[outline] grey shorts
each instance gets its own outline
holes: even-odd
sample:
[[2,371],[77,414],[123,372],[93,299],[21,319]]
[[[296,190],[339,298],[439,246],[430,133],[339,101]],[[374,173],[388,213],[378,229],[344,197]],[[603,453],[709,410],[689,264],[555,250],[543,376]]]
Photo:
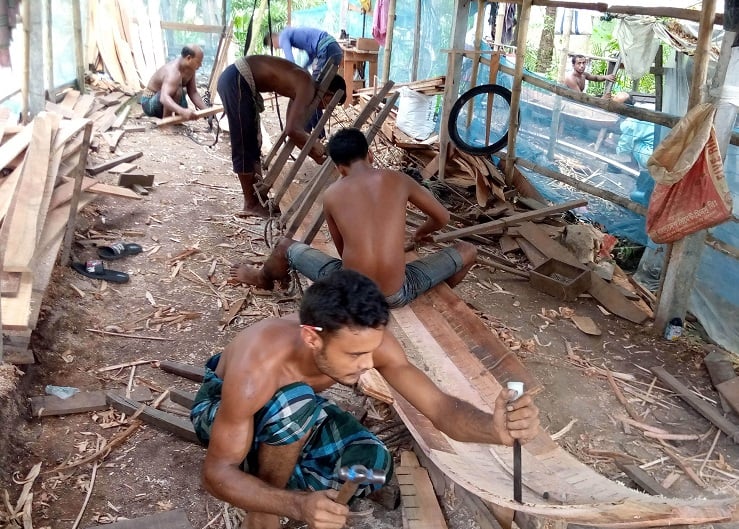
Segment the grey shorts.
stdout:
[[[396,308],[406,305],[421,294],[460,271],[463,266],[462,257],[456,249],[449,247],[424,257],[406,264],[405,271],[405,280],[399,291],[385,298],[391,308]],[[314,281],[342,268],[343,262],[339,259],[331,257],[322,252],[303,243],[296,243],[288,248],[287,255],[289,266]]]

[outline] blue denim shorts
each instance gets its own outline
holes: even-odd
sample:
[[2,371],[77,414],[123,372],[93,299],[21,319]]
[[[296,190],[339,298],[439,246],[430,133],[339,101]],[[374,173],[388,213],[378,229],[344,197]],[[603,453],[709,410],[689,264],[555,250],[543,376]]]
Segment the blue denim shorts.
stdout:
[[[405,305],[423,293],[460,271],[464,265],[459,251],[451,247],[447,248],[406,264],[404,283],[396,293],[385,298],[391,308],[397,308]],[[289,266],[314,281],[342,268],[343,262],[339,259],[331,257],[322,252],[303,243],[296,243],[288,248],[287,255]]]

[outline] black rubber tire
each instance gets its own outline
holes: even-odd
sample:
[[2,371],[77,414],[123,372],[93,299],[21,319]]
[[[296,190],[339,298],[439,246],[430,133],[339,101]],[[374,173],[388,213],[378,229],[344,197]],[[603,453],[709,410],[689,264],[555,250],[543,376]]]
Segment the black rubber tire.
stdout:
[[502,97],[510,106],[512,93],[508,88],[495,84],[483,84],[475,87],[462,94],[454,104],[451,109],[448,124],[448,132],[451,139],[458,148],[464,152],[478,156],[485,156],[493,154],[499,151],[508,144],[508,129],[500,139],[489,145],[481,147],[467,144],[459,136],[457,128],[457,119],[464,105],[476,96],[484,94],[496,95]]

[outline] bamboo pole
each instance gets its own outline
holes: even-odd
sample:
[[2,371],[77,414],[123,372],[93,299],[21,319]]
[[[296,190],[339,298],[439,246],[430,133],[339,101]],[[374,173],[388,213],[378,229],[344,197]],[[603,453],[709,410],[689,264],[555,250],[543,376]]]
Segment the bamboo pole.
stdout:
[[[670,320],[674,318],[684,319],[687,310],[690,294],[693,288],[695,277],[706,238],[706,230],[701,230],[669,245],[663,269],[656,310],[654,329],[657,334],[661,334]],[[707,75],[716,0],[704,0],[695,55],[691,87],[688,103],[688,110],[702,102],[705,96],[705,86]]]
[[27,125],[29,116],[29,99],[30,77],[30,53],[31,31],[31,16],[30,1],[22,2],[22,18],[24,41],[24,55],[23,64],[22,87],[22,111],[21,122]]
[[615,193],[581,181],[557,171],[544,167],[522,158],[516,158],[515,163],[520,166],[531,170],[555,180],[562,182],[576,189],[619,205],[631,211],[640,215],[646,215],[646,208],[643,206]]
[[383,58],[382,84],[385,84],[390,78],[389,74],[391,61],[394,29],[396,8],[396,0],[389,0],[388,14],[387,27],[387,31],[385,43],[385,48]]
[[414,34],[413,51],[411,67],[411,81],[417,81],[418,72],[420,48],[422,0],[416,0],[416,13]]
[[[77,87],[80,94],[85,94],[85,58],[83,48],[81,13],[81,0],[73,0],[72,4],[74,43],[74,47],[76,66]],[[89,35],[88,39],[93,39]]]
[[[474,41],[474,50],[480,50],[481,46],[484,13],[485,9],[485,0],[478,0],[477,5],[478,13],[477,11]],[[477,54],[472,59],[472,64],[470,88],[476,87],[481,55]],[[470,101],[468,104],[467,119],[466,127],[470,127],[473,115],[473,110],[474,102]],[[486,134],[489,134],[489,127],[486,127]]]
[[[642,15],[653,16],[659,18],[673,18],[698,22],[702,19],[700,10],[682,8],[666,7],[650,7],[641,5],[637,6],[611,5],[605,2],[572,2],[565,0],[533,0],[531,5],[546,7],[561,7],[575,9],[582,9],[614,14],[635,15]],[[713,23],[717,25],[723,24],[724,14],[714,13]],[[509,3],[522,4],[524,0],[509,0]],[[705,1],[702,8],[705,9]]]
[[516,61],[511,100],[510,107],[510,123],[508,135],[506,174],[506,184],[511,185],[514,173],[514,167],[516,139],[520,125],[519,106],[522,87],[522,79],[529,22],[532,0],[524,0],[522,7],[518,25],[519,27],[516,52]]
[[[445,177],[446,162],[450,143],[448,131],[449,125],[449,115],[452,107],[458,96],[461,65],[457,53],[450,53],[447,62],[447,70],[439,137],[439,179],[443,181]],[[471,0],[455,0],[455,15],[452,25],[450,42],[452,49],[463,49],[466,31],[466,23]]]

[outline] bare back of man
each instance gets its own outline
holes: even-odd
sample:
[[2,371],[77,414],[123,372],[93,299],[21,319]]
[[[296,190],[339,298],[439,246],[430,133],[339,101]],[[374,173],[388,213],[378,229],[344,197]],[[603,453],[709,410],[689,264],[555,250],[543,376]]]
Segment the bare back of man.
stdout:
[[385,295],[390,295],[397,291],[403,283],[405,275],[405,221],[407,203],[411,202],[423,211],[432,210],[443,216],[447,212],[439,210],[431,194],[406,175],[397,171],[373,168],[369,163],[357,163],[352,172],[329,187],[325,193],[323,206],[329,228],[345,267],[359,272],[373,279]]

